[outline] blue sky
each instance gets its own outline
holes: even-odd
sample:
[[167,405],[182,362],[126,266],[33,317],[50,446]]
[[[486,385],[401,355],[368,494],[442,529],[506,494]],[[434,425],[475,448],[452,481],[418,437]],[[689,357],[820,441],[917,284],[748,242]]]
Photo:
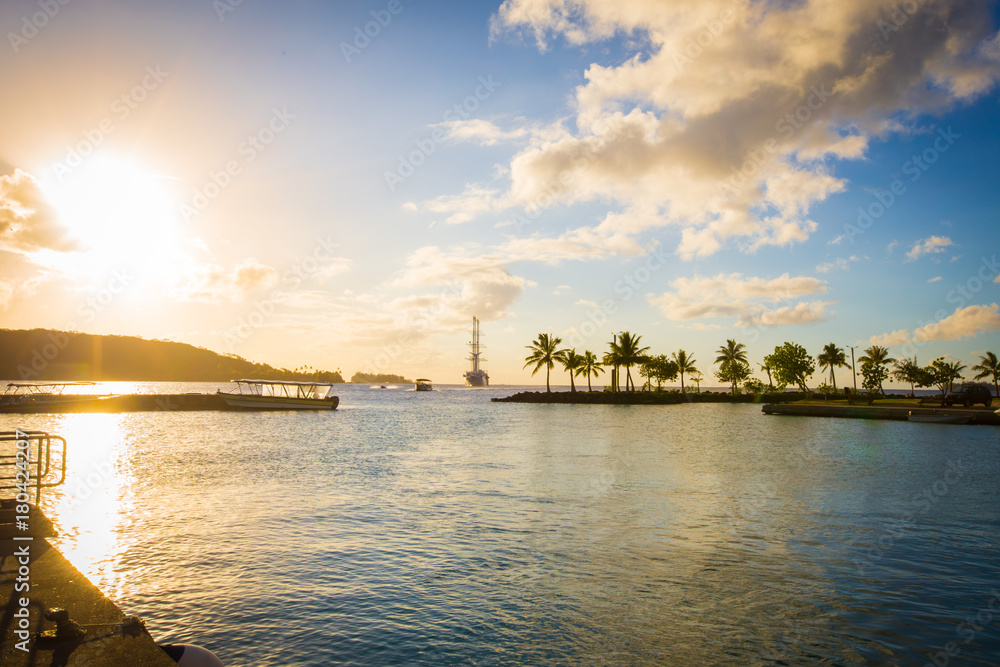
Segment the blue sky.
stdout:
[[1000,56],[996,3],[847,1],[835,3],[584,1],[281,3],[7,2],[0,9],[0,82],[5,90],[0,150],[0,326],[57,328],[178,340],[278,365],[392,372],[460,383],[471,317],[481,318],[493,383],[528,383],[524,347],[541,331],[559,334],[569,346],[602,353],[613,332],[630,329],[656,352],[689,351],[710,379],[715,350],[730,337],[746,344],[754,363],[788,339],[817,354],[824,345],[889,345],[892,356],[949,357],[971,365],[1000,342],[997,169]]

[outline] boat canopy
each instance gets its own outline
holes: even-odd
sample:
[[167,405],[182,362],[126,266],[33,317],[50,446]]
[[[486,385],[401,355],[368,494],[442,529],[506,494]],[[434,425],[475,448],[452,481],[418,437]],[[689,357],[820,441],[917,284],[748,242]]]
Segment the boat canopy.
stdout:
[[60,394],[69,386],[89,386],[96,385],[94,381],[37,382],[26,381],[22,382],[11,382],[6,385],[4,395],[21,395],[42,393],[51,394]]
[[324,399],[333,387],[333,383],[315,382],[281,381],[250,379],[238,379],[231,381],[237,385],[239,394],[262,396],[270,396],[294,398],[313,398]]

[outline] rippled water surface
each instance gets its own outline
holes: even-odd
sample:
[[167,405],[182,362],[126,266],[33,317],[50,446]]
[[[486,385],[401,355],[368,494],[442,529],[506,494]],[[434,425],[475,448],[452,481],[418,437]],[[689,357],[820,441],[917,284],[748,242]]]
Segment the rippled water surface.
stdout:
[[[333,413],[141,413],[117,415],[0,415],[0,431],[19,426],[63,435],[70,443],[69,482],[43,497],[43,507],[61,531],[58,547],[127,613],[141,615],[158,640],[205,645],[230,667],[241,665],[417,665],[1000,664],[1000,429],[983,427],[763,416],[754,405],[556,406],[489,403],[490,396],[511,394],[514,389],[414,391],[340,386],[341,407]],[[215,391],[207,385],[165,389]]]

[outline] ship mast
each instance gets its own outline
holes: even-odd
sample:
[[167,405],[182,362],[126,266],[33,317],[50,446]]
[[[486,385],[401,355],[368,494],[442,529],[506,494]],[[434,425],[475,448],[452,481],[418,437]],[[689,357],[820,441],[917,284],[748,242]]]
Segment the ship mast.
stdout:
[[468,358],[472,363],[472,367],[471,372],[477,374],[481,371],[479,366],[483,347],[480,343],[480,337],[479,320],[474,315],[473,319],[472,340],[469,344],[472,352]]

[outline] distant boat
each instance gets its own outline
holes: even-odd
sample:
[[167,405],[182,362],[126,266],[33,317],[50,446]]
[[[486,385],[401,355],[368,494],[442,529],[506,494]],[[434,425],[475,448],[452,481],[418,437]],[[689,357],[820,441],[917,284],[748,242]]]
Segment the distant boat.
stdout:
[[415,391],[433,391],[432,383],[430,379],[422,378],[417,378],[415,381]]
[[967,415],[940,413],[915,413],[911,411],[908,414],[908,421],[913,422],[928,423],[951,424],[965,424],[970,421],[971,416]]
[[224,392],[219,389],[217,393],[231,408],[259,409],[312,410],[333,410],[339,405],[339,397],[330,395],[334,385],[327,383],[241,379],[232,381],[237,384],[237,392]]
[[489,377],[487,372],[480,368],[480,362],[486,360],[481,355],[484,348],[480,343],[480,333],[479,320],[475,317],[473,317],[472,339],[469,345],[471,349],[471,353],[468,359],[471,363],[471,369],[464,374],[464,376],[467,386],[478,387],[485,387],[489,386]]

